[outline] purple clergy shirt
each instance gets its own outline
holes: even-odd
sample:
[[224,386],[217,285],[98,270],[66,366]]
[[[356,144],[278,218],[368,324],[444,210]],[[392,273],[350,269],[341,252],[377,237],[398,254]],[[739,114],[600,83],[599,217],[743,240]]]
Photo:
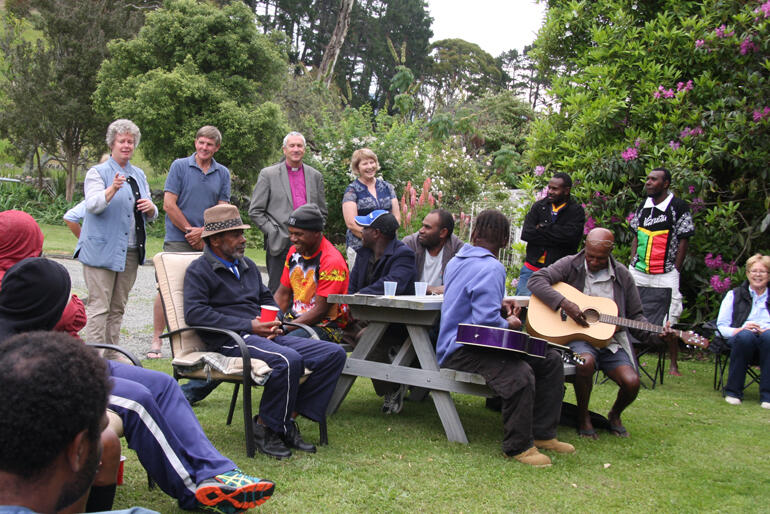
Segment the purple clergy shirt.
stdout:
[[287,169],[290,186],[292,194],[293,208],[295,209],[307,203],[306,188],[304,169],[303,165],[300,165],[299,168],[294,169],[287,165]]

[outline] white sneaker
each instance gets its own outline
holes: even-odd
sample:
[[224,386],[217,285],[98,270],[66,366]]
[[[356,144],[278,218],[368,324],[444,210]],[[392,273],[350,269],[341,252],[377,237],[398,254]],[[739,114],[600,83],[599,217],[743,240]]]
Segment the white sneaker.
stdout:
[[727,395],[729,396],[725,396],[725,401],[730,404],[733,405],[739,405],[742,403],[741,399],[734,397]]
[[766,409],[770,409],[770,402],[762,402],[761,405],[762,408]]

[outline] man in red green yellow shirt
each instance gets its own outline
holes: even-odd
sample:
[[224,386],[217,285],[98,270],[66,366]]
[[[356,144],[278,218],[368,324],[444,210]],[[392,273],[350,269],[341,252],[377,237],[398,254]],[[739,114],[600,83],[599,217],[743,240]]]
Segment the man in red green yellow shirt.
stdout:
[[[645,183],[646,199],[634,213],[630,221],[630,228],[636,232],[631,243],[631,262],[629,268],[638,287],[650,287],[669,288],[672,292],[668,320],[672,325],[676,323],[683,309],[682,298],[679,288],[679,275],[686,255],[689,239],[695,232],[693,220],[688,204],[683,200],[670,193],[671,175],[666,168],[656,168],[649,173]],[[669,344],[670,374],[679,376],[677,359],[678,342],[673,340]]]
[[[348,320],[348,307],[344,304],[334,304],[327,301],[328,294],[347,294],[349,273],[346,262],[342,255],[323,235],[324,219],[318,206],[313,203],[308,203],[294,210],[289,217],[287,225],[291,244],[280,281],[280,285],[273,296],[284,315],[284,320],[292,320],[310,326],[320,339],[339,343],[342,339],[342,332]],[[310,337],[304,329],[286,326],[293,336]]]

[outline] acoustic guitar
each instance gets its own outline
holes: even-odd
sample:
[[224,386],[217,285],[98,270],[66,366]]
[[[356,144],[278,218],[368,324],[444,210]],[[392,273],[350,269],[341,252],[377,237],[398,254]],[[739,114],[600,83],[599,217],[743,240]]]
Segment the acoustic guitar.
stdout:
[[551,343],[543,339],[533,337],[525,333],[509,329],[469,324],[458,324],[457,336],[456,341],[461,344],[485,347],[509,351],[538,358],[544,358],[548,347],[552,347],[561,352],[563,361],[579,364],[583,363],[582,359],[568,347]]
[[[609,345],[618,325],[659,334],[666,328],[651,323],[618,317],[618,307],[612,299],[589,296],[562,281],[551,286],[569,300],[577,304],[583,313],[589,326],[583,327],[567,315],[563,309],[553,310],[535,296],[531,295],[526,322],[528,332],[536,336],[558,344],[564,344],[576,340],[585,340],[597,348],[603,348]],[[687,344],[704,348],[708,346],[707,339],[691,331],[672,330],[675,334]]]

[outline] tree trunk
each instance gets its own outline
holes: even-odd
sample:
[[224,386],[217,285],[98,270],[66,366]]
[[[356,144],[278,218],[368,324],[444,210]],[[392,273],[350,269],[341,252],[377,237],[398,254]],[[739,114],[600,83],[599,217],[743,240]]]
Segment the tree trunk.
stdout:
[[65,198],[67,202],[72,202],[76,182],[78,165],[79,156],[75,155],[68,155],[66,170],[66,178],[65,183],[66,187],[65,192]]
[[323,82],[327,88],[330,87],[334,68],[345,39],[350,22],[350,14],[355,0],[341,0],[341,4],[339,13],[334,31],[324,52],[323,58],[319,69],[318,80]]

